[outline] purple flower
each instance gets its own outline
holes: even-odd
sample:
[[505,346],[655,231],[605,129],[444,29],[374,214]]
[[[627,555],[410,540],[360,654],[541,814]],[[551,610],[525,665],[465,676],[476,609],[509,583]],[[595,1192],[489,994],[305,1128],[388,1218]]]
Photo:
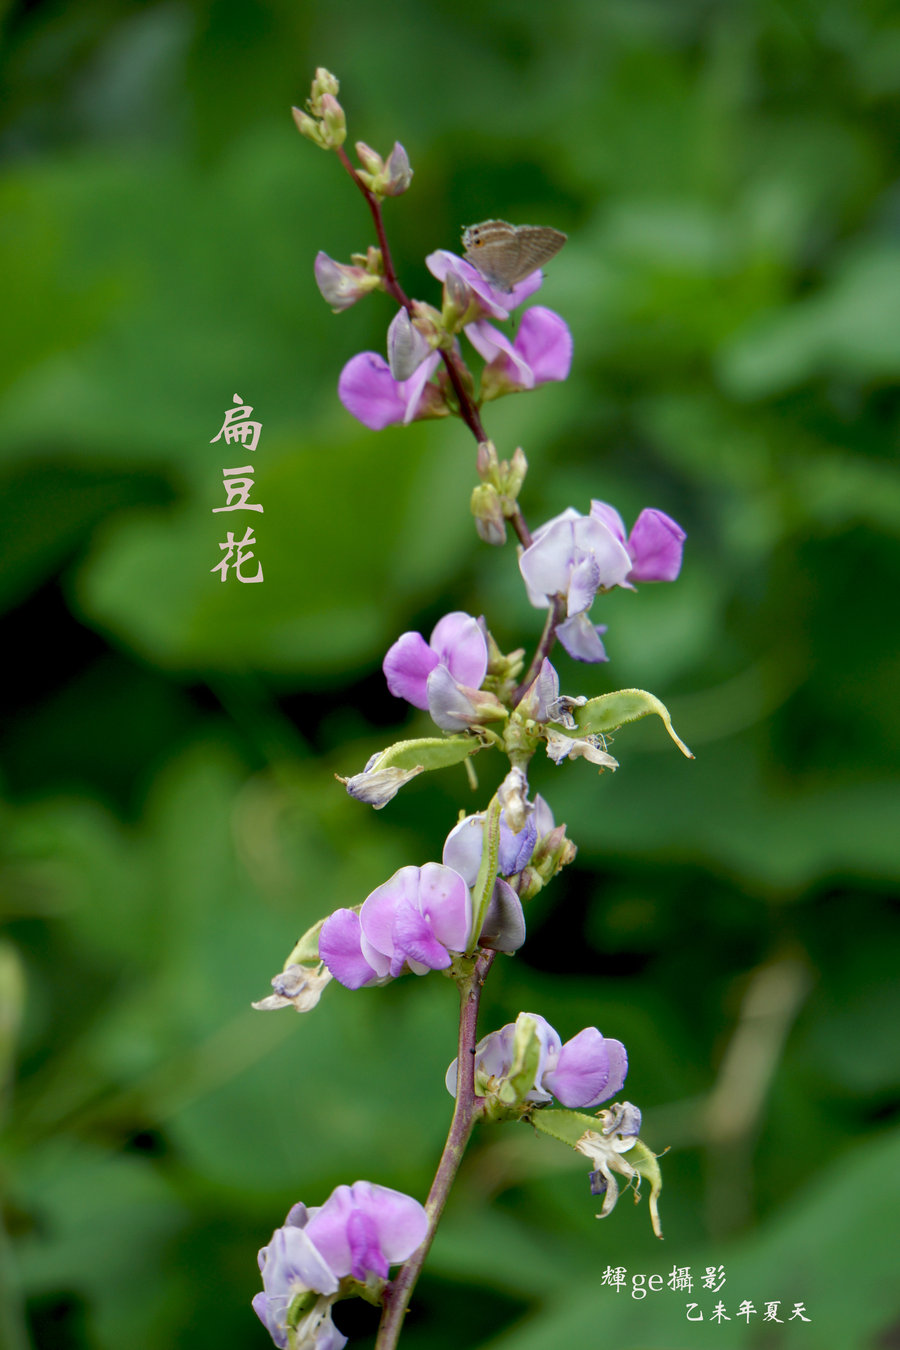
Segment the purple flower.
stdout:
[[483,319],[465,327],[465,332],[472,344],[488,364],[482,376],[482,394],[488,400],[504,393],[531,389],[545,382],[566,380],[570,371],[572,356],[572,338],[568,327],[560,316],[545,307],[535,306],[523,315],[513,342]]
[[[623,1086],[627,1072],[627,1054],[619,1040],[605,1039],[595,1027],[586,1028],[564,1044],[555,1030],[540,1015],[521,1013],[518,1020],[484,1038],[477,1046],[475,1063],[476,1091],[483,1093],[496,1092],[513,1067],[517,1026],[527,1017],[536,1023],[540,1054],[534,1085],[523,1100],[540,1104],[548,1102],[555,1096],[564,1106],[571,1108],[593,1107],[615,1095]],[[446,1085],[455,1097],[457,1081],[457,1061],[453,1060],[447,1072]]]
[[439,390],[427,383],[441,361],[437,351],[429,355],[407,380],[395,380],[385,359],[375,352],[363,352],[353,357],[343,368],[338,383],[339,398],[347,410],[367,427],[377,431],[396,423],[408,423],[422,418],[445,415],[447,411]]
[[369,895],[358,911],[340,908],[325,921],[319,939],[319,954],[332,975],[348,988],[354,989],[395,978],[407,967],[418,975],[450,966],[452,953],[465,951],[472,922],[472,897],[464,879],[452,868],[430,862],[420,868],[407,865]]
[[417,632],[406,632],[391,647],[384,658],[383,667],[389,690],[397,697],[403,698],[422,710],[429,710],[428,677],[439,665],[445,667],[456,683],[478,690],[486,676],[488,661],[487,643],[477,620],[463,612],[452,612],[441,619],[435,627],[428,642]]
[[499,320],[507,319],[510,313],[540,288],[543,280],[542,272],[537,270],[517,284],[510,293],[494,288],[473,264],[448,250],[437,250],[425,258],[428,269],[438,280],[445,282],[450,274],[455,275],[469,291],[478,307],[483,313]]
[[408,1195],[365,1181],[358,1181],[351,1186],[338,1186],[322,1206],[310,1209],[301,1203],[295,1205],[258,1258],[265,1289],[251,1301],[254,1309],[280,1350],[288,1345],[288,1312],[294,1304],[290,1329],[295,1332],[296,1343],[317,1350],[340,1350],[347,1341],[331,1322],[330,1309],[342,1279],[348,1276],[363,1283],[370,1276],[386,1279],[390,1265],[405,1261],[423,1241],[429,1224],[423,1206]]
[[[444,864],[458,871],[470,887],[474,886],[482,860],[484,813],[465,816],[451,831],[445,842],[442,857]],[[511,877],[520,872],[530,861],[537,839],[537,827],[533,814],[529,816],[522,830],[514,834],[506,822],[505,815],[501,814],[498,872],[501,877]]]
[[[520,898],[504,878],[516,876],[530,861],[537,838],[537,828],[533,815],[529,816],[524,827],[518,834],[514,834],[501,813],[499,856],[499,871],[479,937],[480,945],[508,953],[516,951],[524,942],[526,933],[524,915]],[[443,863],[457,871],[471,889],[475,886],[483,854],[484,813],[466,816],[447,836],[442,855]]]
[[505,719],[508,715],[507,709],[492,692],[466,686],[455,680],[447,667],[439,663],[428,675],[426,683],[426,694],[430,716],[443,731],[458,732],[493,721]]
[[519,564],[531,604],[546,609],[554,595],[566,597],[567,619],[557,627],[557,635],[565,648],[575,659],[597,663],[607,659],[600,637],[604,629],[591,625],[587,615],[597,591],[626,583],[633,563],[623,541],[619,539],[607,523],[595,515],[583,516],[571,507],[535,531],[532,543],[520,557]]
[[646,508],[640,513],[630,534],[626,540],[624,523],[618,512],[609,504],[594,500],[591,504],[591,516],[604,522],[625,546],[632,561],[632,566],[626,582],[673,581],[678,577],[682,563],[683,543],[687,535],[672,518],[656,508]]
[[[542,271],[537,270],[507,293],[498,291],[468,261],[442,249],[425,258],[430,271],[453,291],[468,298],[473,320],[462,329],[488,363],[482,394],[487,398],[567,377],[571,362],[571,336],[565,322],[550,310],[538,306],[524,316],[514,343],[485,321],[485,316],[502,320],[542,285]],[[430,381],[442,359],[402,311],[390,325],[388,339],[390,365],[376,352],[359,353],[345,365],[338,382],[339,398],[349,413],[373,430],[449,413],[442,390]],[[318,284],[331,303],[344,300],[344,287],[352,285],[331,270],[338,266],[329,259]]]
[[507,293],[494,288],[471,263],[444,249],[427,256],[426,262],[433,275],[445,282],[454,277],[467,288],[479,313],[462,331],[488,364],[482,376],[482,395],[488,399],[513,391],[531,389],[544,382],[566,380],[571,366],[572,340],[567,324],[559,315],[544,307],[536,306],[523,315],[513,342],[485,320],[485,316],[502,320],[540,287],[544,274],[538,269]]

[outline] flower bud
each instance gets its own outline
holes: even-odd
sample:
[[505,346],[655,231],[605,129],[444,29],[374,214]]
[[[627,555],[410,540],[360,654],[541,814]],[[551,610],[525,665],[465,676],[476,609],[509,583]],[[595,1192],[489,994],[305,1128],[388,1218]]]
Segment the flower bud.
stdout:
[[309,103],[310,110],[317,116],[322,116],[322,97],[327,94],[334,97],[338,94],[340,86],[338,79],[324,67],[317,67],[312,85]]
[[335,149],[341,146],[346,138],[346,118],[343,108],[332,94],[324,94],[321,100],[323,137],[326,148]]
[[469,317],[473,301],[472,292],[464,280],[455,271],[448,271],[444,279],[443,289],[442,314],[444,323],[449,331],[456,332],[463,326]]
[[429,354],[431,349],[428,341],[413,324],[406,309],[401,307],[389,326],[387,343],[388,361],[391,374],[396,381],[404,381],[410,378]]
[[406,152],[399,142],[395,142],[387,162],[364,142],[357,142],[355,148],[363,167],[356,174],[369,191],[377,197],[398,196],[407,190],[411,182],[412,172]]
[[493,484],[496,488],[499,463],[496,448],[492,441],[479,442],[476,463],[477,471],[483,482]]
[[385,167],[385,183],[384,190],[386,196],[399,196],[409,188],[413,174],[406,151],[399,142],[395,142]]
[[487,675],[492,680],[492,687],[498,687],[506,681],[513,685],[518,679],[523,668],[524,649],[520,648],[504,655],[487,627],[482,617],[479,621],[487,643],[488,657]]
[[368,293],[382,287],[381,277],[370,273],[362,267],[341,264],[332,259],[321,250],[315,258],[314,270],[316,283],[323,297],[335,313],[347,309]]
[[322,148],[327,148],[324,138],[321,131],[319,122],[306,112],[297,107],[292,107],[292,115],[296,125],[301,134]]
[[355,150],[364,170],[369,174],[374,175],[382,174],[384,170],[384,162],[380,155],[364,142],[359,141],[355,143]]
[[478,485],[473,489],[470,504],[470,508],[476,523],[476,529],[480,538],[488,544],[500,546],[506,542],[507,535],[501,500],[495,488],[486,483]]

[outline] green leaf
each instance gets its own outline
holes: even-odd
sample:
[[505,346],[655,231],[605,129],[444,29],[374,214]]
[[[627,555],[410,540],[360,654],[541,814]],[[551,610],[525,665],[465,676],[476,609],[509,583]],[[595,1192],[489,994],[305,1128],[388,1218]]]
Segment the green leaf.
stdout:
[[694,758],[693,754],[675,733],[668,710],[656,697],[646,691],[635,689],[624,689],[592,699],[574,712],[578,732],[593,734],[603,734],[653,713],[661,718],[669,735],[686,757]]

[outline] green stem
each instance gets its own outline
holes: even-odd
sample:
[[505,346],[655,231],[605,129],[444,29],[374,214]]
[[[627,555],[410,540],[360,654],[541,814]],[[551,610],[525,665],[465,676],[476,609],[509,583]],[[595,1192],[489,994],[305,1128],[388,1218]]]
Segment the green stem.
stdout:
[[460,983],[460,1018],[458,1048],[458,1074],[456,1102],[447,1138],[425,1207],[429,1222],[426,1237],[385,1291],[384,1309],[374,1350],[394,1350],[398,1342],[408,1304],[430,1248],[435,1232],[474,1126],[479,1099],[475,1096],[474,1075],[477,1018],[482,986],[495,956],[495,952],[483,952],[475,962],[470,977]]

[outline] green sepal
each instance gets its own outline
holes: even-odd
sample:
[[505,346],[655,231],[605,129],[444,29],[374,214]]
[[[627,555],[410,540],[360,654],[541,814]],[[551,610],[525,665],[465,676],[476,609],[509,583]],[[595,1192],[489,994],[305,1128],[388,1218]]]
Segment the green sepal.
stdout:
[[289,1350],[293,1350],[296,1345],[296,1331],[298,1322],[309,1312],[320,1296],[315,1290],[303,1289],[292,1300],[287,1310],[285,1319],[288,1335],[288,1344]]
[[368,768],[371,773],[385,768],[412,769],[420,767],[427,771],[448,767],[461,762],[482,748],[481,743],[474,737],[467,735],[445,737],[429,737],[397,742],[386,748]]
[[498,1095],[502,1103],[510,1106],[524,1103],[524,1099],[534,1087],[539,1065],[541,1049],[536,1020],[526,1014],[519,1014],[516,1023],[512,1063],[508,1074],[500,1084]]
[[466,954],[471,954],[475,948],[482,929],[498,873],[501,805],[496,795],[491,801],[485,813],[483,828],[483,848],[481,862],[473,891],[473,922]]
[[[621,726],[639,719],[651,713],[659,716],[663,722],[669,735],[685,756],[692,759],[693,754],[674,731],[668,710],[662,702],[646,691],[635,689],[625,689],[599,696],[573,710],[578,733],[601,734],[610,732]],[[559,728],[566,736],[576,734],[563,728]]]
[[328,916],[318,921],[300,937],[284,963],[284,969],[293,964],[310,964],[319,962],[318,941],[321,930]]

